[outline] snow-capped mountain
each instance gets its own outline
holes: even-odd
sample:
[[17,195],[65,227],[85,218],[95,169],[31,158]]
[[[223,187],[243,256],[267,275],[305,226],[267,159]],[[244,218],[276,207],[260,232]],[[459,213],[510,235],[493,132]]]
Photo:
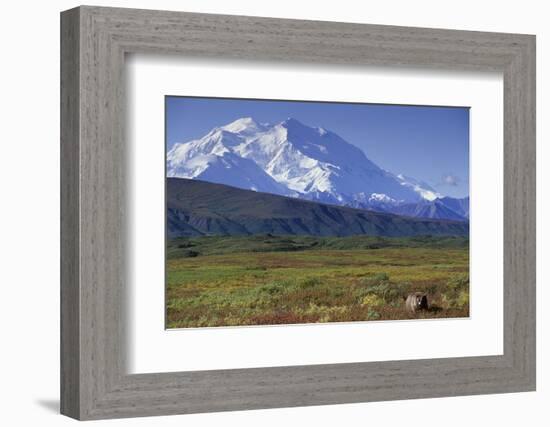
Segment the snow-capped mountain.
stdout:
[[428,184],[422,181],[417,180],[414,178],[399,174],[395,176],[400,181],[402,185],[406,186],[412,189],[420,195],[424,200],[433,201],[443,196],[438,193]]
[[386,207],[434,200],[441,196],[427,184],[402,175],[395,175],[379,167],[367,158],[363,151],[329,130],[310,127],[292,118],[276,124],[259,123],[248,117],[213,129],[200,139],[175,144],[167,154],[167,177],[195,179],[233,186],[238,188],[306,199],[327,203],[363,208]]
[[374,207],[376,210],[405,216],[438,219],[445,219],[461,221],[467,221],[470,214],[459,206],[469,203],[469,198],[461,199],[456,199],[448,197],[438,198],[432,200],[425,200],[415,203],[410,203],[387,205]]

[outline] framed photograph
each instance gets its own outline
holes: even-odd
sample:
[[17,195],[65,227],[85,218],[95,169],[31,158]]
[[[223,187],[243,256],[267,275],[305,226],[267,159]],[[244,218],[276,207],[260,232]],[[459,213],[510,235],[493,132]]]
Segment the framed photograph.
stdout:
[[[166,328],[291,324],[463,317],[469,317],[469,108],[268,100],[204,98],[166,96],[166,156]],[[407,168],[406,174],[389,172],[388,166]],[[385,169],[366,156],[370,153],[384,163]],[[347,142],[334,128],[356,143]],[[325,125],[312,127],[302,121]]]
[[61,14],[61,162],[62,166],[61,363],[61,412],[81,420],[527,391],[535,389],[535,37],[529,35],[442,30],[83,6]]

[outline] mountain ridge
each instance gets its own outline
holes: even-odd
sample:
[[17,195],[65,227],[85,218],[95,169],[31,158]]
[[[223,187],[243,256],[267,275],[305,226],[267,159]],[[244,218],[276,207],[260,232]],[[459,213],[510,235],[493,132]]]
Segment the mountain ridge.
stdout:
[[385,236],[446,235],[468,235],[470,226],[465,222],[446,220],[420,219],[335,205],[330,205],[317,202],[242,189],[193,179],[167,178],[167,233],[169,238],[188,236],[213,235],[240,235],[263,234],[291,235],[340,236],[362,235]]

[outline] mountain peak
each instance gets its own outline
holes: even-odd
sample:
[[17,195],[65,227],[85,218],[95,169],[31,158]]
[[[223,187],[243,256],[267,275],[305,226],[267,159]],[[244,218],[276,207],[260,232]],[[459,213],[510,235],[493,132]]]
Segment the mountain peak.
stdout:
[[242,117],[222,127],[221,129],[234,133],[240,133],[244,131],[251,131],[256,132],[263,129],[263,125],[262,125],[257,122],[251,117]]
[[281,126],[288,130],[300,131],[304,131],[313,133],[319,136],[325,136],[330,132],[324,128],[320,127],[311,127],[292,117],[288,117],[288,118],[279,124]]
[[289,127],[299,126],[302,127],[308,127],[298,120],[292,117],[289,117],[279,124],[281,124],[283,126],[288,128]]

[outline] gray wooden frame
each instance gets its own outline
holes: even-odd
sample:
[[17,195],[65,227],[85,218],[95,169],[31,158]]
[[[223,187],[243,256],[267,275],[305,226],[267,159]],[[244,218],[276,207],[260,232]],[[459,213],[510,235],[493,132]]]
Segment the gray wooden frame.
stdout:
[[[61,357],[61,413],[79,419],[95,419],[313,405],[535,390],[535,36],[527,35],[444,30],[157,11],[91,7],[84,6],[61,13]],[[504,73],[504,355],[493,356],[245,369],[128,375],[125,369],[125,284],[126,272],[124,94],[124,60],[126,52],[179,54],[183,56],[254,59],[326,64],[411,66],[458,70],[490,70]]]

